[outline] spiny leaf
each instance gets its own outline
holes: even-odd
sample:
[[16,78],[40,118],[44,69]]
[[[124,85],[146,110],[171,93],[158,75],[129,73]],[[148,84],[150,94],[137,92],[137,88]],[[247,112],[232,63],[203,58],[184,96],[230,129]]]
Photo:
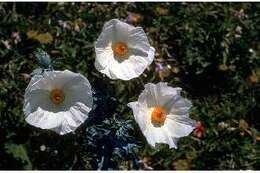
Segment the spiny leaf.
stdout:
[[13,155],[13,157],[17,159],[18,160],[19,160],[25,164],[23,169],[30,170],[32,169],[32,165],[27,152],[25,147],[23,146],[25,145],[19,145],[6,143],[5,146],[6,152],[9,154]]

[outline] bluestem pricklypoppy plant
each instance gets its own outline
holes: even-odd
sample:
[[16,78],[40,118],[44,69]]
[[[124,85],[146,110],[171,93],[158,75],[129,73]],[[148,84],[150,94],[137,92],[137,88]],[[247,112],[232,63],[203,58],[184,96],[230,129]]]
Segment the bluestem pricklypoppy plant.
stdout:
[[[52,130],[61,135],[74,131],[88,118],[89,113],[92,109],[93,101],[91,86],[87,79],[79,73],[74,73],[68,70],[62,71],[54,71],[52,65],[52,61],[48,54],[42,51],[38,50],[36,56],[41,68],[37,69],[33,72],[33,76],[25,92],[24,112],[28,123],[39,128]],[[194,121],[189,118],[189,110],[191,106],[190,102],[180,96],[181,88],[174,88],[167,86],[167,83],[161,83],[155,84],[147,83],[138,100],[127,105],[133,109],[134,117],[141,129],[149,144],[155,147],[156,143],[164,143],[169,144],[170,148],[177,148],[177,142],[179,138],[189,135],[194,128]],[[135,27],[116,19],[113,19],[105,23],[103,30],[95,45],[96,56],[95,63],[95,67],[102,73],[106,74],[109,78],[114,79],[130,80],[141,75],[144,71],[152,62],[154,58],[155,49],[150,45],[146,35],[141,27]],[[133,129],[130,121],[108,117],[97,124],[93,123],[86,130],[87,145],[97,151],[96,156],[99,163],[97,169],[109,169],[112,165],[112,158],[114,154],[124,159],[131,159],[137,169],[139,165],[139,159],[135,153],[138,143],[128,132]],[[96,115],[93,115],[88,122],[90,122],[95,119]]]
[[154,59],[155,49],[150,46],[148,39],[145,33],[141,27],[135,27],[121,21],[117,19],[113,19],[105,23],[103,30],[96,42],[95,47],[96,54],[95,65],[96,69],[110,78],[113,79],[129,80],[140,76],[144,71],[152,62]]
[[[49,70],[43,69],[34,75],[25,91],[24,111],[25,115],[25,120],[30,124],[36,127],[44,129],[48,129],[52,130],[61,135],[74,131],[75,129],[87,119],[88,115],[92,108],[93,100],[92,95],[91,86],[88,80],[81,74],[72,72],[68,70],[60,71],[55,71],[49,68]],[[47,67],[51,66],[51,61],[48,55],[43,53],[37,54],[37,58],[41,65]]]
[[169,144],[170,148],[177,148],[177,142],[179,138],[189,135],[195,127],[195,121],[189,118],[189,110],[192,105],[190,101],[186,99],[182,98],[180,94],[181,88],[174,88],[167,85],[167,83],[159,82],[161,83],[155,84],[149,83],[145,85],[145,89],[140,95],[138,101],[129,103],[128,106],[133,109],[134,116],[142,132],[146,138],[149,144],[155,147],[156,143],[164,143]]

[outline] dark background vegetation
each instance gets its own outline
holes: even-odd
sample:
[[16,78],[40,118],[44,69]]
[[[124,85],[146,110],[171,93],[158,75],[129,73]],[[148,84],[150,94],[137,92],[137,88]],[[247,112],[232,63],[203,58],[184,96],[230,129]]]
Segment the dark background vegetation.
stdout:
[[[260,169],[260,101],[259,88],[260,66],[259,56],[260,46],[259,42],[260,34],[260,3],[63,3],[59,3],[0,3],[0,169],[110,169],[138,169],[132,157],[122,156],[112,149],[122,145],[112,142],[118,135],[95,137],[98,125],[106,126],[103,120],[120,121],[112,122],[116,132],[123,126],[132,125],[135,129],[128,132],[139,142],[134,154],[136,159],[143,164],[142,169],[201,169]],[[58,70],[67,69],[84,74],[90,81],[95,92],[96,105],[89,121],[77,129],[75,133],[61,136],[47,130],[41,130],[28,125],[24,120],[24,115],[22,109],[24,91],[30,80],[30,74],[38,65],[34,53],[37,48],[44,50],[56,61],[54,68]],[[132,111],[125,105],[131,101],[135,101],[147,82],[156,83],[160,81],[167,81],[169,85],[183,87],[183,95],[193,101],[191,117],[201,123],[200,127],[189,136],[181,139],[178,144],[179,148],[169,150],[167,145],[161,145],[156,149],[150,147],[146,142],[132,116]],[[101,31],[104,23],[113,18],[118,18],[134,25],[143,27],[149,38],[151,45],[156,48],[157,53],[154,61],[140,77],[129,81],[111,80],[97,71],[94,67],[94,43]],[[127,143],[130,139],[124,140],[121,134],[119,139]],[[91,136],[98,140],[93,142]],[[101,130],[100,134],[106,134]],[[101,157],[108,154],[109,157]],[[104,162],[101,167],[102,158]]]

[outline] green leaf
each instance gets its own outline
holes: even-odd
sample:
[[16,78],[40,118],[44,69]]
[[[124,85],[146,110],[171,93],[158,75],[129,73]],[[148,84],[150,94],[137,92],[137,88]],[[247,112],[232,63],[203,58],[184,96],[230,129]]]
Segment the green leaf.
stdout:
[[7,144],[9,143],[5,144],[5,148],[7,153],[13,155],[14,158],[21,161],[24,165],[24,169],[29,170],[33,169],[32,168],[32,165],[30,160],[28,156],[28,154],[24,145],[18,144],[20,145],[14,144],[9,144],[11,143]]

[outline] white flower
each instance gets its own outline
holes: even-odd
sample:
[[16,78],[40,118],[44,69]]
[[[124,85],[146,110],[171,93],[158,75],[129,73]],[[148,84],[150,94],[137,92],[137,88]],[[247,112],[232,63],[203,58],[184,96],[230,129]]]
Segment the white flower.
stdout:
[[77,127],[85,121],[92,107],[93,101],[91,87],[89,82],[83,75],[69,71],[68,69],[64,71],[46,71],[41,75],[35,75],[31,80],[25,92],[24,110],[25,116],[25,120],[30,124],[36,127],[43,129],[48,129],[52,130],[61,135],[74,131]]
[[144,71],[152,62],[154,58],[155,48],[151,47],[148,41],[147,37],[145,33],[141,27],[135,27],[121,21],[117,19],[113,19],[105,23],[102,32],[97,41],[95,45],[95,50],[96,54],[95,65],[96,69],[102,73],[106,74],[109,78],[114,79],[131,80],[129,79],[135,78],[141,75]]
[[174,88],[167,86],[167,83],[161,83],[155,84],[149,83],[145,85],[145,89],[140,95],[137,102],[128,103],[128,106],[132,108],[135,119],[140,127],[142,132],[146,138],[149,144],[155,147],[155,143],[164,143],[169,144],[169,148],[177,148],[177,144],[178,138],[183,137],[188,135],[192,132],[195,127],[195,121],[189,118],[189,110],[192,105],[191,102],[186,99],[182,98],[180,94],[181,88]]

